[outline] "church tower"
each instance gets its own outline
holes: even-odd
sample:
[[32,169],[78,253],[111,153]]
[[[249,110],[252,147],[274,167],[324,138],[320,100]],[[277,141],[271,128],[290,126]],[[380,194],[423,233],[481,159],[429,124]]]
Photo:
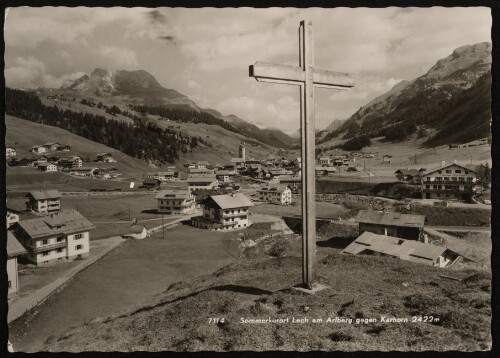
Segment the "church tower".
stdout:
[[239,147],[239,156],[243,161],[244,163],[246,160],[245,147],[243,142],[242,142]]

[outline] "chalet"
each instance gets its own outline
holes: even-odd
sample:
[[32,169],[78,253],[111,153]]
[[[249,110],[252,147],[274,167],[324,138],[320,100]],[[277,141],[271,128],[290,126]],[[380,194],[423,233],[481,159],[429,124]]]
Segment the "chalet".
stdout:
[[26,195],[26,207],[28,211],[34,211],[40,213],[47,214],[52,213],[59,212],[61,208],[60,203],[61,193],[57,190],[37,190],[31,191]]
[[370,153],[366,153],[362,156],[365,158],[375,158],[375,155]]
[[366,231],[377,234],[392,236],[404,239],[415,240],[420,240],[423,236],[423,229],[425,221],[425,215],[418,215],[404,214],[396,212],[388,212],[386,213],[377,211],[365,210],[359,210],[356,220],[359,224],[359,234],[361,235]]
[[17,154],[16,150],[12,147],[6,147],[6,158],[15,157]]
[[196,168],[199,169],[208,169],[206,168],[210,165],[208,161],[198,161],[196,165]]
[[269,186],[261,188],[258,192],[259,194],[259,200],[270,203],[281,205],[288,205],[292,203],[292,193],[289,187],[283,184],[280,184],[275,186]]
[[157,173],[157,178],[162,182],[168,181],[174,179],[175,179],[175,171],[170,171],[162,171]]
[[21,167],[27,166],[31,166],[34,161],[36,161],[36,158],[27,157],[23,157],[21,158],[12,158],[8,161],[8,165],[11,166],[23,166]]
[[335,174],[337,170],[333,167],[316,167],[315,170],[316,175],[319,176],[331,176]]
[[260,166],[261,164],[261,162],[252,158],[250,159],[245,161],[244,163],[244,167],[247,169],[252,166]]
[[230,181],[231,177],[235,175],[234,171],[222,170],[220,170],[216,172],[216,178],[219,182],[223,182],[225,183]]
[[191,213],[195,208],[195,198],[190,190],[184,189],[177,190],[164,190],[160,191],[156,197],[158,205],[157,209],[159,213],[172,214],[184,214]]
[[79,212],[73,210],[27,220],[23,220],[14,225],[14,232],[27,251],[26,258],[36,265],[46,265],[67,259],[84,258],[89,257],[89,231],[95,228],[89,221],[82,216]]
[[33,146],[30,148],[30,152],[38,154],[44,153],[48,152],[47,151],[46,147],[42,146]]
[[465,165],[465,166],[454,163],[447,165],[444,161],[439,167],[429,170],[422,173],[421,188],[422,188],[423,198],[430,199],[459,200],[470,202],[479,189],[479,184],[477,176],[478,170],[478,166]]
[[189,190],[208,189],[208,190],[217,188],[218,182],[215,176],[216,175],[208,175],[204,176],[198,175],[196,176],[190,176],[187,178],[188,186]]
[[42,146],[46,148],[46,151],[56,151],[58,147],[62,146],[61,145],[60,143],[54,142],[49,142],[42,145]]
[[426,171],[424,169],[398,169],[395,173],[395,175],[399,182],[405,183],[408,184],[421,184],[422,172]]
[[331,162],[331,159],[328,157],[321,157],[319,160],[321,166],[327,167],[330,166]]
[[108,153],[98,153],[96,156],[97,159],[95,160],[98,162],[104,162],[108,163],[115,162],[117,161],[113,158],[112,154]]
[[155,179],[159,179],[159,173],[157,172],[149,172],[144,175],[145,178]]
[[265,176],[270,178],[279,180],[281,176],[292,175],[293,173],[292,171],[284,169],[269,169],[267,172],[268,175]]
[[206,168],[192,168],[188,169],[188,172],[191,174],[209,174],[209,173],[213,174],[214,171],[205,167]]
[[69,174],[81,177],[90,177],[94,176],[94,171],[100,168],[94,167],[74,167],[70,169],[69,170]]
[[196,164],[192,162],[188,163],[187,162],[184,166],[188,169],[194,169],[196,168]]
[[204,200],[202,204],[203,210],[203,216],[194,217],[192,220],[192,225],[199,228],[223,231],[247,227],[249,226],[248,213],[248,208],[253,206],[252,202],[244,195],[240,193],[234,193],[236,194],[211,195]]
[[47,161],[49,161],[47,156],[45,155],[43,155],[39,157],[38,156],[37,160],[32,163],[34,164],[32,165],[37,166],[41,164],[45,164],[49,162]]
[[142,187],[147,188],[156,188],[160,186],[160,181],[159,179],[149,178],[145,178],[143,182]]
[[80,168],[83,166],[83,162],[81,158],[77,156],[72,156],[68,157],[64,157],[58,160],[57,163],[59,170],[68,170],[74,168]]
[[292,191],[292,192],[296,192],[302,188],[302,181],[301,176],[298,176],[286,175],[281,177],[280,176],[279,182],[280,184],[284,184],[288,186]]
[[8,295],[16,293],[19,289],[18,271],[17,262],[17,257],[18,257],[27,253],[26,249],[22,246],[14,235],[10,230],[7,230],[7,248],[6,246],[7,254],[7,266],[8,288]]
[[38,169],[45,172],[55,172],[57,171],[57,167],[55,164],[49,163],[41,163],[39,164],[38,165]]
[[396,237],[375,234],[370,232],[364,232],[353,242],[340,252],[342,253],[355,255],[360,254],[364,255],[389,256],[416,263],[439,267],[449,267],[460,260],[462,256],[446,247],[428,244],[412,240],[407,240]]
[[57,146],[56,150],[59,151],[70,151],[71,149],[72,148],[68,145],[61,145]]
[[384,163],[391,163],[391,160],[392,156],[390,155],[384,155],[382,161]]

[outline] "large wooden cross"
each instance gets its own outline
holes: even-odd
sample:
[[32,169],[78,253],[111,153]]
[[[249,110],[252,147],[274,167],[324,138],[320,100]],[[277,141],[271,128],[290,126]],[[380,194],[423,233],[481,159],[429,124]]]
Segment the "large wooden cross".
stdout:
[[302,220],[303,224],[302,233],[302,254],[303,258],[302,273],[303,283],[307,289],[314,289],[315,284],[316,248],[316,216],[315,193],[315,124],[314,87],[341,89],[347,89],[354,86],[354,82],[351,76],[344,73],[315,69],[314,64],[312,21],[301,21],[299,29],[299,66],[295,66],[258,62],[250,66],[250,77],[254,77],[258,81],[288,84],[300,86],[301,153],[302,167]]

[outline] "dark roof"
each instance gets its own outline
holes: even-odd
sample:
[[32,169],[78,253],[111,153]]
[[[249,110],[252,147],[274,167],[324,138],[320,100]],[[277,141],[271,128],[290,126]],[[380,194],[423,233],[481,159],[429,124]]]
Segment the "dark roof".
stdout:
[[369,223],[374,224],[395,226],[412,227],[418,227],[423,228],[425,221],[425,216],[423,215],[404,214],[396,212],[388,212],[386,213],[368,210],[359,210],[356,220],[359,223]]
[[143,180],[143,185],[146,184],[159,184],[160,181],[157,179],[151,178],[147,178]]
[[283,184],[278,184],[280,185],[271,185],[267,187],[264,187],[259,190],[259,192],[278,192],[282,193],[289,188],[287,186]]
[[14,235],[10,230],[7,230],[7,254],[8,258],[15,257],[23,254],[27,252],[26,249],[22,246]]
[[187,189],[178,189],[176,190],[163,190],[158,193],[155,198],[158,199],[185,199],[189,197],[191,192]]
[[452,163],[442,166],[435,167],[426,171],[421,175],[427,175],[436,171],[445,169],[451,166],[453,166],[455,165],[460,167],[464,169],[472,171],[477,172],[480,166],[478,165],[463,165],[456,163]]
[[20,221],[18,224],[31,238],[39,238],[53,235],[64,234],[66,235],[84,231],[88,231],[95,228],[93,224],[92,224],[77,211],[68,210],[66,211],[62,211],[58,213],[38,218]]
[[32,197],[36,200],[40,200],[51,199],[60,198],[61,196],[60,192],[57,190],[34,190],[36,191],[31,191],[26,195]]

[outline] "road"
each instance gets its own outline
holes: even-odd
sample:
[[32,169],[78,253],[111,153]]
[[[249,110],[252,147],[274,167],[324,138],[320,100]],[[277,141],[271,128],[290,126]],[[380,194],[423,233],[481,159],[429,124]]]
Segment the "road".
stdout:
[[486,232],[491,233],[491,227],[469,226],[432,226],[426,225],[425,228],[428,228],[439,231],[445,231],[464,232]]

